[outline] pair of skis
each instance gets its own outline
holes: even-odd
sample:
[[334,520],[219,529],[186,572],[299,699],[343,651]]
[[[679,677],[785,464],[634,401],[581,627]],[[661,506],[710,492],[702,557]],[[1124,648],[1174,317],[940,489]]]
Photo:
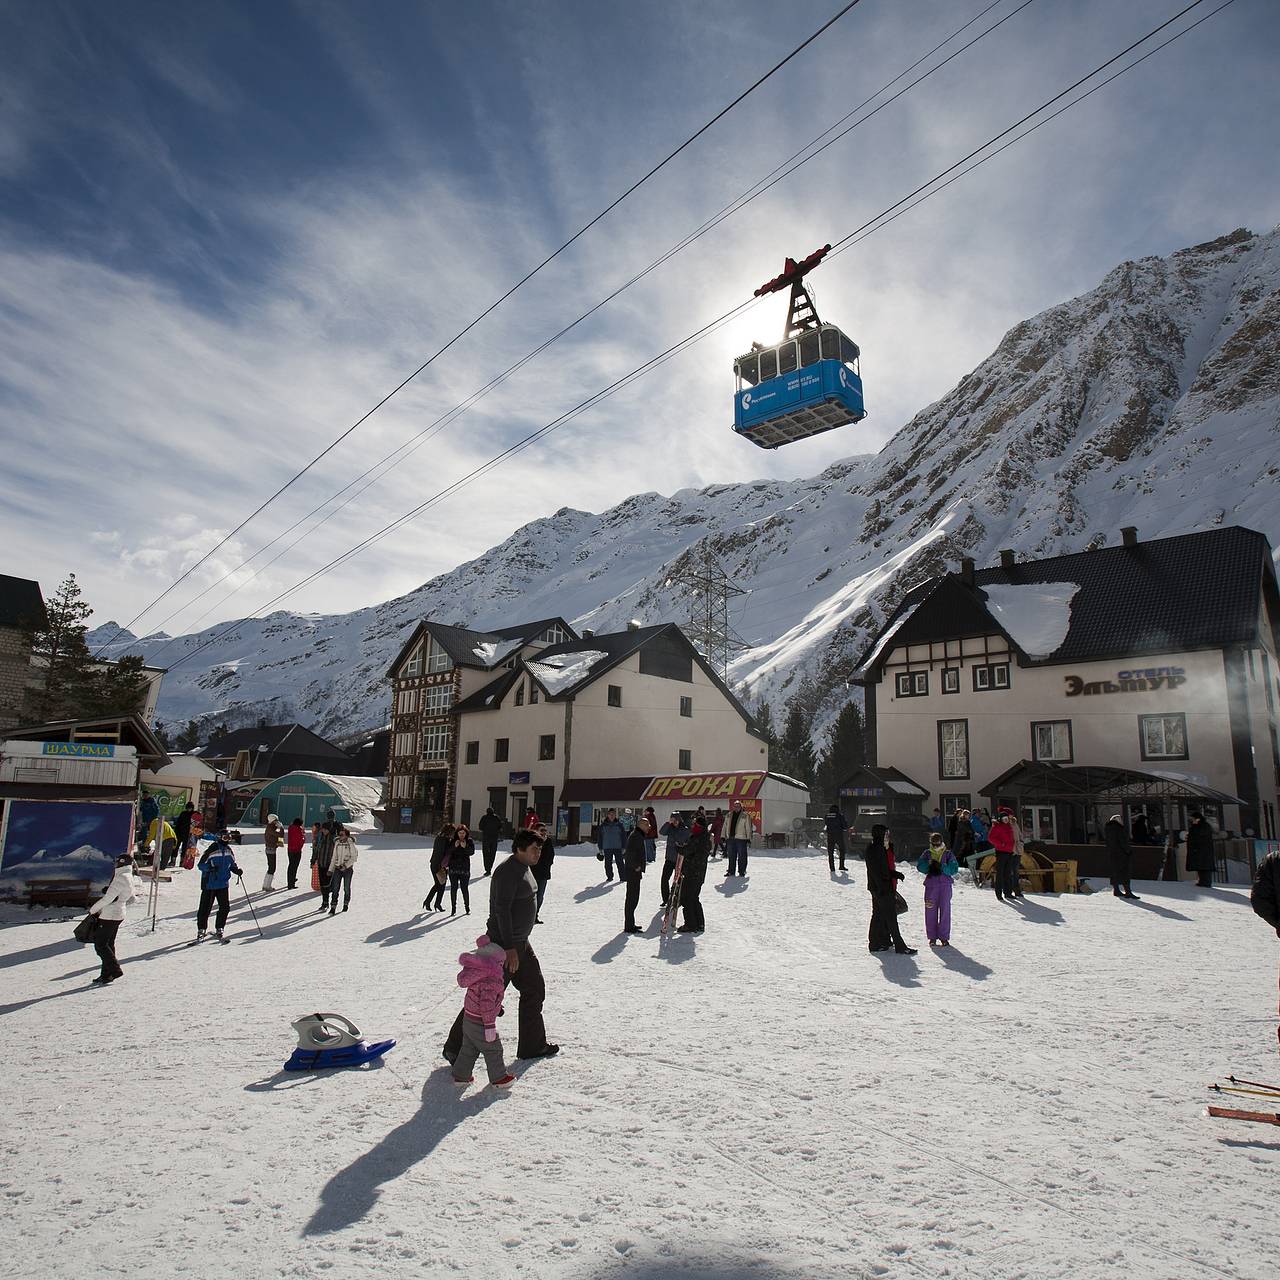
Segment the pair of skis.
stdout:
[[677,916],[681,898],[684,854],[679,852],[669,889],[667,902],[664,912],[660,935],[664,938],[675,931]]
[[[1208,1087],[1217,1094],[1253,1097],[1270,1101],[1280,1107],[1280,1086],[1229,1076],[1227,1085],[1215,1083]],[[1208,1109],[1209,1116],[1280,1126],[1280,1111],[1256,1111],[1210,1105]]]

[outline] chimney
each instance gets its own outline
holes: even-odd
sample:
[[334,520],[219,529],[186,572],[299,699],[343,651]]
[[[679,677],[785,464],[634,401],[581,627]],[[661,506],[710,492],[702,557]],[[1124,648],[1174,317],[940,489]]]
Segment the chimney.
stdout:
[[1003,549],[999,551],[1000,567],[1004,570],[1008,571],[1014,568],[1015,562],[1014,551],[1011,549]]
[[641,623],[635,619],[631,619],[627,625],[627,630],[631,632],[637,631],[641,629]]
[[966,585],[973,586],[975,581],[975,561],[970,557],[963,557],[961,561],[960,579]]
[[583,629],[580,636],[584,639],[589,639],[594,637],[595,632],[591,629]]
[[1138,545],[1137,529],[1133,526],[1125,526],[1120,529],[1123,546],[1132,548]]

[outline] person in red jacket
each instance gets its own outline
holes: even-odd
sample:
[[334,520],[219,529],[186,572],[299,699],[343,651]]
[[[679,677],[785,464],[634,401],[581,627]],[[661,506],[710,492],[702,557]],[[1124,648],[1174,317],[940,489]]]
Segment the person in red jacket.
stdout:
[[536,810],[533,806],[529,806],[522,823],[522,828],[526,830],[535,830],[541,824]]
[[297,887],[297,875],[301,857],[304,849],[306,834],[301,816],[296,816],[286,831],[286,845],[288,864],[287,887],[292,890]]
[[999,901],[1023,899],[1016,864],[1017,836],[1012,824],[1012,813],[1006,809],[1001,809],[988,834],[988,839],[996,851],[996,864],[994,880],[994,890]]

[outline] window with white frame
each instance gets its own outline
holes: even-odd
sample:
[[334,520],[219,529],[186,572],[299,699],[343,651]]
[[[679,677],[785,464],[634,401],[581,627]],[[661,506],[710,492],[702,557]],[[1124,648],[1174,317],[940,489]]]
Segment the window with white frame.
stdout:
[[439,684],[427,687],[424,691],[424,712],[429,715],[437,715],[447,713],[453,704],[453,688],[451,684]]
[[960,691],[960,668],[944,668],[941,673],[941,690],[943,694],[954,694]]
[[1073,758],[1072,729],[1070,720],[1044,722],[1032,722],[1031,727],[1033,757],[1034,761],[1065,763],[1070,763]]
[[928,694],[928,671],[923,671],[898,673],[896,677],[896,688],[898,697],[924,696]]
[[416,677],[422,673],[423,665],[423,649],[420,643],[406,661],[400,672],[402,677]]
[[413,733],[396,733],[395,738],[394,756],[403,757],[410,757],[417,755],[417,735]]
[[1187,759],[1189,754],[1184,712],[1170,714],[1140,715],[1139,721],[1141,756],[1145,760],[1174,759]]
[[419,690],[415,689],[400,690],[396,698],[396,714],[414,714],[419,708]]
[[567,630],[558,624],[554,624],[538,638],[541,642],[550,645],[564,643],[572,639]]
[[452,669],[452,661],[447,653],[433,637],[430,643],[427,672],[434,673],[446,672]]
[[422,758],[426,760],[439,761],[447,758],[449,752],[451,739],[451,727],[447,725],[432,725],[424,728],[422,736]]
[[938,720],[939,777],[946,779],[967,779],[969,775],[968,723],[966,719]]
[[984,691],[1002,689],[1008,689],[1010,685],[1009,663],[979,665],[973,668],[973,687],[975,691]]
[[393,783],[393,796],[397,799],[405,800],[414,798],[414,775],[408,774],[395,776]]

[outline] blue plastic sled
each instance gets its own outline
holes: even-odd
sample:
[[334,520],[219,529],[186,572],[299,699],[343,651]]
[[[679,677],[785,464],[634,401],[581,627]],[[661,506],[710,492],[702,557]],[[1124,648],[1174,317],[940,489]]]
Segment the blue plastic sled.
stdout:
[[370,1043],[360,1041],[352,1045],[327,1049],[309,1049],[296,1048],[283,1069],[287,1071],[308,1071],[355,1066],[378,1059],[396,1045],[394,1038]]

